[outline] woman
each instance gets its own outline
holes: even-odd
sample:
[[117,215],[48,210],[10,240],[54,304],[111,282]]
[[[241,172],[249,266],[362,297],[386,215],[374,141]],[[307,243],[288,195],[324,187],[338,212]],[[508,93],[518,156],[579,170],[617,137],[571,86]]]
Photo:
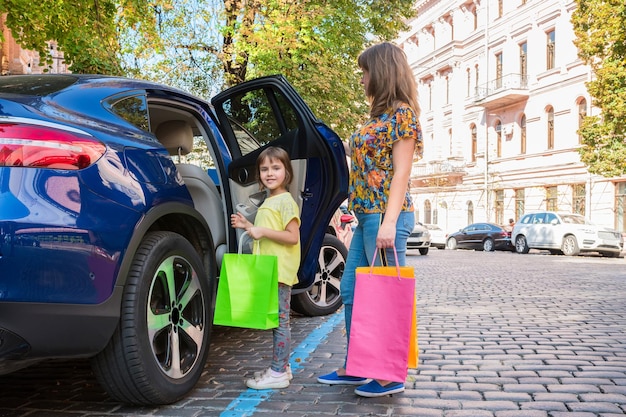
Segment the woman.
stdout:
[[[351,137],[346,150],[351,160],[349,195],[349,209],[355,212],[358,222],[351,244],[341,285],[341,294],[345,308],[345,321],[347,336],[349,340],[354,294],[356,267],[369,266],[377,249],[381,252],[376,261],[386,265],[395,265],[393,249],[395,247],[400,265],[404,266],[406,262],[406,241],[415,224],[413,206],[409,191],[411,170],[414,157],[422,157],[422,135],[418,119],[419,111],[416,83],[404,52],[392,43],[384,42],[367,48],[358,58],[358,64],[362,72],[361,82],[370,104],[370,117]],[[374,380],[370,381],[363,377],[346,375],[344,367],[318,378],[319,383],[359,385],[354,393],[367,397],[377,397],[404,391],[404,383]]]

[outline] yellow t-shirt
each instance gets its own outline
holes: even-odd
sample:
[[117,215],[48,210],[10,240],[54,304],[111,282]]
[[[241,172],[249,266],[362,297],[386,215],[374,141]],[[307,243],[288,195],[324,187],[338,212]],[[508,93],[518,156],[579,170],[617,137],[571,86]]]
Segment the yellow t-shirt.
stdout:
[[[275,230],[285,230],[286,227],[294,218],[300,226],[299,207],[289,192],[285,192],[276,196],[267,197],[257,212],[254,224],[256,226],[269,228]],[[295,285],[298,281],[297,273],[300,265],[301,254],[300,242],[294,245],[287,245],[275,242],[271,240],[263,238],[254,247],[254,254],[272,255],[276,255],[278,259],[278,282],[288,285]]]

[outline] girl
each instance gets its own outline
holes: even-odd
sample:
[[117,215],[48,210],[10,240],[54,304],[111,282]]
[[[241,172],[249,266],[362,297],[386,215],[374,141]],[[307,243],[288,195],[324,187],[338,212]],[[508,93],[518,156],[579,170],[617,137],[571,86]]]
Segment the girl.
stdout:
[[269,147],[261,152],[257,160],[257,177],[261,190],[268,189],[269,195],[258,209],[254,224],[249,221],[240,213],[231,215],[231,227],[245,229],[252,238],[260,242],[255,247],[255,254],[276,255],[278,259],[279,326],[273,330],[273,358],[270,368],[262,372],[255,373],[254,377],[245,381],[248,387],[254,389],[270,389],[285,388],[289,386],[291,374],[288,362],[290,353],[290,308],[291,286],[298,282],[297,273],[300,263],[299,207],[288,190],[293,177],[293,171],[288,153],[280,147]]
[[[409,182],[413,160],[422,154],[422,141],[416,83],[405,54],[397,45],[387,42],[368,47],[358,58],[358,64],[362,71],[361,83],[370,102],[370,117],[350,138],[346,151],[351,157],[351,168],[349,184],[349,209],[356,213],[358,224],[352,239],[341,284],[341,294],[344,306],[346,332],[349,339],[353,305],[356,267],[369,266],[376,249],[382,252],[376,259],[387,265],[395,264],[393,250],[384,250],[395,247],[400,265],[405,266],[406,242],[415,224],[413,204],[409,191]],[[357,395],[368,397],[377,397],[404,391],[404,383],[398,382],[367,380],[363,377],[346,375],[345,366],[329,374],[318,377],[319,383],[361,385],[354,390]]]

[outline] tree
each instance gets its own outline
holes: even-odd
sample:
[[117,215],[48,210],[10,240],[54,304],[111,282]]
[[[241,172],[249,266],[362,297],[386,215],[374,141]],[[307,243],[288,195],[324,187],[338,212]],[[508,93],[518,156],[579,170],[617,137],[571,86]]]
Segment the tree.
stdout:
[[120,75],[124,72],[120,64],[120,48],[118,33],[128,28],[140,27],[147,38],[155,34],[153,5],[143,0],[123,0],[119,1],[107,0],[92,1],[86,0],[65,1],[61,0],[0,0],[0,13],[6,14],[6,24],[16,40],[22,47],[38,52],[44,65],[49,65],[52,59],[48,53],[48,44],[50,40],[56,41],[72,71],[78,73],[104,73]]
[[576,0],[578,7],[572,15],[572,21],[577,39],[575,43],[579,50],[579,55],[584,62],[590,65],[594,74],[594,79],[587,84],[588,90],[593,99],[593,105],[601,110],[601,116],[586,116],[579,131],[583,146],[580,150],[581,159],[589,168],[589,172],[609,177],[626,174],[626,33],[623,29],[623,25],[626,20],[626,5],[623,0]]
[[[355,58],[369,42],[394,39],[405,26],[405,20],[415,15],[413,0],[338,0],[334,1],[320,0],[172,0],[172,6],[160,16],[161,37],[167,44],[160,52],[161,59],[156,61],[149,59],[135,60],[131,65],[136,73],[177,84],[199,95],[208,97],[225,87],[259,76],[280,73],[286,76],[319,117],[331,125],[345,139],[367,112]],[[135,40],[142,50],[149,51],[151,47],[140,39]],[[147,53],[146,57],[155,56]]]

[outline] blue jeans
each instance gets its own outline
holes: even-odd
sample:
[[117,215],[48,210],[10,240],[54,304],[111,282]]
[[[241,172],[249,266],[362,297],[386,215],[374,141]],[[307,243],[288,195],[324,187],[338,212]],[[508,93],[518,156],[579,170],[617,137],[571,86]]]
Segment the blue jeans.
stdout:
[[[356,267],[369,266],[376,250],[376,240],[379,228],[382,222],[383,214],[376,213],[372,214],[356,213],[358,225],[353,235],[346,262],[346,266],[340,284],[341,295],[344,306],[345,322],[347,339],[349,340],[351,324],[356,272]],[[395,245],[399,266],[406,266],[406,242],[415,225],[415,219],[414,212],[402,211],[399,216],[396,225]],[[386,265],[393,266],[395,262],[393,248],[386,248],[384,254]],[[382,265],[380,251],[376,257],[375,265]]]

